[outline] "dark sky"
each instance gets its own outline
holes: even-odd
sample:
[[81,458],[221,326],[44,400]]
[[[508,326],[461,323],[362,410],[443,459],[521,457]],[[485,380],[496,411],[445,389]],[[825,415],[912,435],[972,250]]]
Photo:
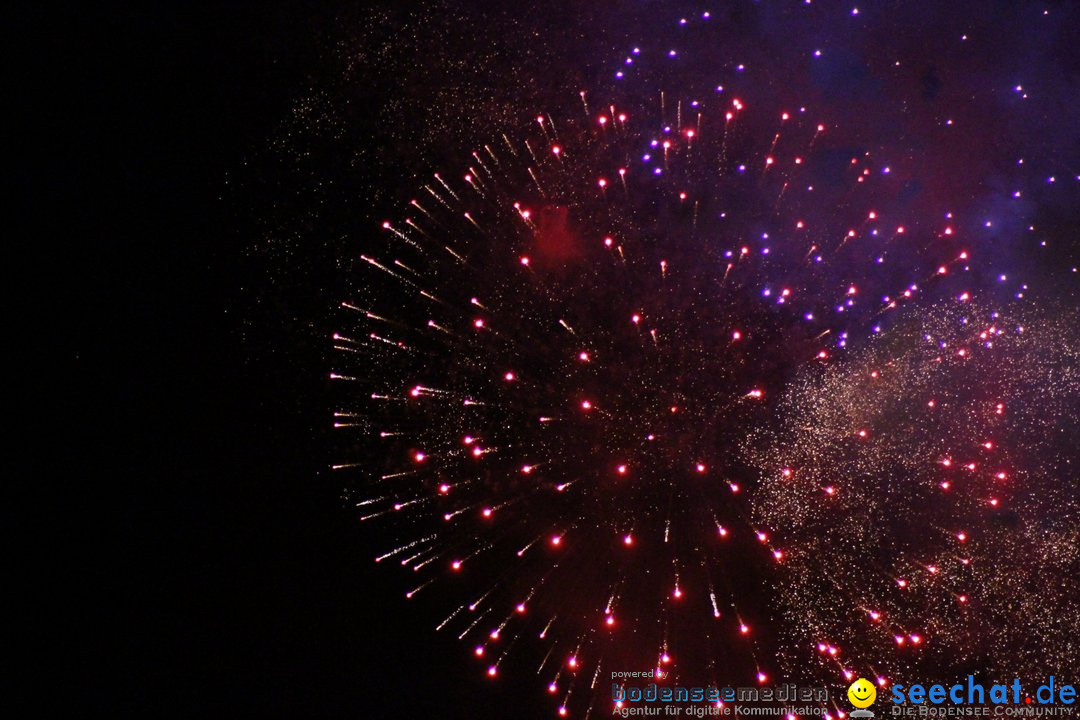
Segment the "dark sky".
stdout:
[[34,456],[18,492],[29,508],[12,522],[20,544],[18,597],[27,601],[27,660],[15,670],[16,706],[85,715],[349,717],[479,717],[522,701],[513,688],[489,689],[461,661],[460,646],[430,633],[428,619],[403,614],[398,590],[387,587],[341,498],[341,486],[323,474],[330,454],[324,434],[327,406],[322,322],[333,303],[334,247],[308,247],[301,269],[282,270],[280,254],[264,259],[250,212],[250,186],[233,196],[230,182],[258,157],[320,74],[341,72],[333,47],[337,17],[366,17],[370,10],[350,3],[276,2],[145,6],[130,2],[95,8],[50,6],[25,14],[18,28],[34,42],[32,66],[20,85],[36,114],[27,132],[41,147],[16,187],[38,200],[28,235],[48,283],[30,294],[53,330],[38,336],[48,382],[32,400],[35,435],[62,415],[65,429],[46,439],[47,451]]
[[[594,82],[653,15],[677,16],[676,3],[553,3],[540,10],[497,3],[350,3],[329,1],[35,8],[15,28],[34,45],[17,88],[34,113],[26,135],[39,150],[14,184],[36,201],[26,236],[44,283],[28,295],[48,319],[32,335],[48,381],[31,403],[34,434],[45,441],[18,487],[32,508],[14,521],[27,582],[15,591],[34,607],[25,624],[34,645],[50,657],[22,665],[28,679],[46,677],[52,690],[31,700],[82,714],[339,717],[548,717],[538,683],[482,683],[457,642],[431,633],[432,615],[400,602],[400,588],[369,561],[374,545],[343,507],[340,483],[324,472],[333,449],[327,434],[326,339],[341,283],[342,237],[297,208],[324,202],[300,158],[286,157],[311,139],[312,168],[333,158],[362,167],[349,177],[363,203],[354,222],[368,224],[408,197],[417,177],[446,160],[447,145],[466,149],[558,88]],[[825,63],[787,81],[842,116],[862,113],[860,143],[945,168],[924,195],[948,194],[1011,223],[1005,168],[978,149],[989,144],[1038,160],[1031,175],[1079,175],[1080,77],[1076,51],[1080,14],[1076,3],[887,3],[866,3],[860,32],[825,22],[806,28],[778,3],[742,3],[729,17],[750,58],[774,58],[776,91],[783,94],[783,60],[811,36],[829,50]],[[1048,195],[1033,211],[1056,242],[1048,257],[1002,242],[1040,280],[1076,260],[1078,207],[1065,196]],[[905,48],[903,80],[885,86],[879,80],[883,44]],[[965,136],[943,145],[928,121],[954,110]],[[960,55],[953,34],[968,27],[980,50]],[[1018,84],[1038,98],[1037,104],[987,90]],[[310,131],[314,119],[342,127],[341,134]],[[968,189],[958,167],[984,179]],[[1043,5],[1054,15],[1040,26]]]

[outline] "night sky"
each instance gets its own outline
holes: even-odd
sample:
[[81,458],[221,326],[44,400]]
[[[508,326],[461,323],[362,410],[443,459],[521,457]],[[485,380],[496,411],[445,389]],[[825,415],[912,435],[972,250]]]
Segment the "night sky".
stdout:
[[[42,149],[21,184],[46,205],[26,234],[50,287],[29,294],[49,319],[38,331],[48,386],[29,414],[46,439],[18,486],[30,509],[16,518],[31,643],[51,656],[20,669],[52,689],[26,700],[80,714],[359,717],[553,717],[564,702],[572,717],[609,715],[605,678],[589,689],[594,670],[637,670],[671,662],[678,679],[700,684],[795,680],[844,685],[844,669],[889,678],[1018,673],[1023,679],[1078,666],[1076,416],[1080,394],[1076,285],[1080,240],[1080,4],[1051,2],[761,2],[718,3],[290,2],[38,12],[17,29],[39,45],[20,90],[38,116],[28,134]],[[481,595],[485,621],[434,627]],[[395,549],[419,569],[371,560]],[[512,552],[533,541],[536,552],[517,564]]]

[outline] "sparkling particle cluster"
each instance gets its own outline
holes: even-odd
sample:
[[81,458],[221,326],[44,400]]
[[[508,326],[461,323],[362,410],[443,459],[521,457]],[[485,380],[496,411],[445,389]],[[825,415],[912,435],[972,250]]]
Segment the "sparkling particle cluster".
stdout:
[[837,366],[802,372],[779,405],[780,424],[755,434],[745,447],[765,474],[754,498],[753,518],[791,544],[784,592],[778,594],[796,645],[845,648],[842,658],[819,653],[824,669],[849,677],[910,678],[932,672],[958,677],[975,668],[994,674],[1042,675],[1067,672],[1080,658],[1080,615],[1074,581],[1080,568],[1080,493],[1074,472],[1080,453],[1075,442],[1080,401],[1080,349],[1075,312],[1050,315],[1025,303],[1001,312],[959,301],[915,313]]

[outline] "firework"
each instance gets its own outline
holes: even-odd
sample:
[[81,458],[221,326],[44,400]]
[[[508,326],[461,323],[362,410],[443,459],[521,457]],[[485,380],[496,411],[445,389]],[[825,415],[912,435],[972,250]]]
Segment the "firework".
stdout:
[[1025,304],[1000,312],[958,301],[914,314],[849,357],[843,365],[802,372],[779,405],[782,422],[746,444],[756,463],[767,470],[754,498],[754,519],[789,544],[785,592],[777,593],[795,636],[788,647],[843,647],[843,655],[817,654],[823,668],[841,676],[913,677],[927,671],[959,677],[974,668],[1002,675],[1063,672],[1077,664],[1076,638],[1080,611],[1068,581],[1080,568],[1080,494],[1070,468],[1078,460],[1075,439],[1080,383],[1076,318],[1067,312],[1052,316]]
[[[929,657],[937,668],[957,668],[964,648],[978,647],[993,667],[1030,663],[1055,631],[1077,636],[1072,613],[1051,624],[1068,594],[1040,604],[1039,586],[1076,566],[1073,489],[1055,484],[1067,446],[1052,430],[1068,413],[1076,388],[1073,334],[1059,322],[1021,333],[1019,316],[999,317],[970,305],[981,270],[969,230],[980,223],[928,198],[910,200],[921,170],[907,155],[892,157],[867,147],[853,119],[774,89],[780,81],[717,51],[706,14],[678,23],[695,31],[675,47],[662,37],[630,47],[608,81],[530,115],[421,184],[406,207],[364,242],[333,344],[340,354],[332,379],[342,382],[336,424],[351,434],[334,469],[346,473],[359,515],[387,542],[376,561],[400,566],[409,577],[406,598],[436,594],[446,613],[433,624],[467,643],[482,672],[495,679],[510,665],[540,676],[560,714],[611,708],[598,689],[607,671],[657,668],[680,684],[754,684],[819,660],[810,675],[839,683],[861,674],[887,678]],[[991,624],[1023,614],[1014,634],[987,638]],[[1002,298],[1023,294],[1024,286],[1001,277]],[[1032,553],[1047,560],[1036,569],[1023,566]],[[1055,660],[1063,667],[1076,658],[1063,648]],[[1039,622],[1042,635],[1022,639]]]

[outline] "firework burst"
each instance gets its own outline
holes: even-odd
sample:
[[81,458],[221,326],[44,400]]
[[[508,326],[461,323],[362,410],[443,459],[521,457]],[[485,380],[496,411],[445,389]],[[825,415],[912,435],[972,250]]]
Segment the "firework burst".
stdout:
[[847,123],[783,93],[732,58],[718,57],[703,13],[678,49],[651,42],[629,48],[609,84],[576,94],[568,112],[541,109],[418,187],[413,200],[363,245],[333,343],[341,355],[332,378],[343,383],[335,425],[351,433],[335,469],[348,474],[359,515],[389,541],[377,562],[398,564],[410,578],[406,598],[436,593],[446,612],[436,627],[461,639],[492,679],[510,663],[540,675],[561,714],[611,708],[595,690],[607,671],[659,669],[681,684],[763,684],[814,655],[822,666],[808,674],[839,683],[856,674],[887,677],[926,656],[948,668],[964,647],[977,646],[995,663],[1023,645],[1018,634],[986,640],[988,624],[1026,612],[1030,627],[1050,617],[1035,609],[1040,571],[1023,568],[1025,555],[1053,558],[1050,577],[1077,559],[1071,491],[1051,484],[1062,455],[1043,451],[1076,388],[1068,334],[1061,325],[1024,335],[1012,321],[968,308],[975,259],[966,239],[970,220],[910,199],[920,173],[908,157],[889,158],[865,148]]

